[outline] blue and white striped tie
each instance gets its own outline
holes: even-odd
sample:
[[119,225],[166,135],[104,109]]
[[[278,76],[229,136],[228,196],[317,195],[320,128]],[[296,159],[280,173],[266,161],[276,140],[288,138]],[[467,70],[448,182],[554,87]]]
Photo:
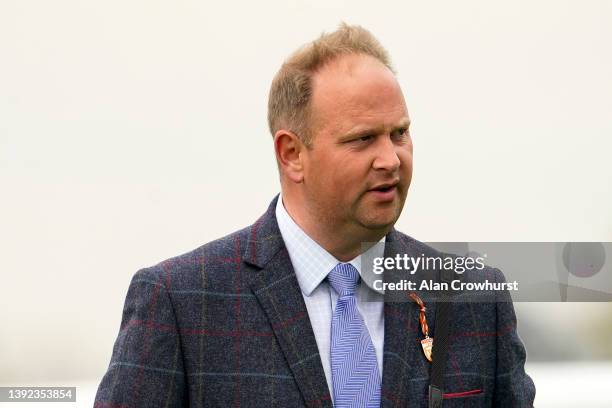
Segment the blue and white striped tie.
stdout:
[[346,263],[340,263],[328,274],[328,281],[339,296],[332,318],[331,341],[331,356],[332,378],[335,408],[373,407],[380,408],[381,392],[381,380],[376,357],[376,353],[371,339],[362,317],[357,308],[356,301],[354,294],[359,277],[359,273],[353,265]]

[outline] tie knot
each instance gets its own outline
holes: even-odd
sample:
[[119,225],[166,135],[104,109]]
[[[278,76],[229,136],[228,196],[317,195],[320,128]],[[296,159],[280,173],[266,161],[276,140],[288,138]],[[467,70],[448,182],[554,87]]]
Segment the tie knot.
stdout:
[[351,263],[340,263],[334,267],[332,271],[328,275],[328,280],[331,285],[338,294],[340,296],[350,296],[354,294],[357,283],[359,279],[359,274],[356,268]]

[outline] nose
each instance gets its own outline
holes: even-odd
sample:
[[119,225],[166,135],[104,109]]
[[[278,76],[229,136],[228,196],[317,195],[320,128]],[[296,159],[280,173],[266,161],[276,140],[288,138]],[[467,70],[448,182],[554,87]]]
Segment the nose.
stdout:
[[377,146],[376,155],[373,162],[372,167],[377,170],[384,170],[388,171],[393,172],[397,171],[400,165],[400,160],[396,150],[398,146],[394,144],[391,138],[380,138],[383,139],[379,142],[379,146]]

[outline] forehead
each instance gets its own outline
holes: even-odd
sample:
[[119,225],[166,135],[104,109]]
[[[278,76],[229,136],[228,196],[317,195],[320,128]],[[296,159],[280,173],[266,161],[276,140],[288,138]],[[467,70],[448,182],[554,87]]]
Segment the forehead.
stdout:
[[311,108],[313,123],[320,129],[324,128],[330,131],[341,132],[356,125],[393,127],[403,120],[407,119],[408,115],[403,95],[394,74],[383,64],[374,58],[366,55],[346,55],[337,58],[324,66],[313,76]]

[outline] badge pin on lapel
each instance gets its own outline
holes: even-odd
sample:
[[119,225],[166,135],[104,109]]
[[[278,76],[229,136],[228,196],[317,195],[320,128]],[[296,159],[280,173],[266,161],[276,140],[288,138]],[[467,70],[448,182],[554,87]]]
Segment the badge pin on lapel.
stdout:
[[418,295],[413,292],[412,291],[409,295],[410,298],[416,302],[419,307],[419,320],[422,332],[425,338],[421,340],[421,344],[423,349],[424,354],[428,361],[432,362],[432,356],[433,338],[428,336],[428,327],[425,314],[426,308],[423,302]]

